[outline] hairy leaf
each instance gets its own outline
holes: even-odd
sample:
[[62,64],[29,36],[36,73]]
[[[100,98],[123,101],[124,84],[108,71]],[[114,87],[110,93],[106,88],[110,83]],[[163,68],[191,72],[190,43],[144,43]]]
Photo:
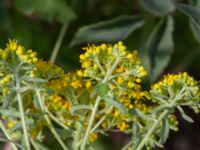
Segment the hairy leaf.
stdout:
[[105,97],[104,100],[108,103],[114,106],[115,107],[121,112],[125,114],[127,113],[127,110],[125,106],[116,100],[111,99],[113,98]]
[[165,143],[169,135],[170,126],[167,118],[164,118],[162,121],[161,133],[161,137],[160,142],[161,144]]
[[32,143],[33,141],[36,146],[37,144],[37,147],[41,150],[49,150],[49,148],[47,148],[44,144],[37,140],[33,139],[31,139]]
[[72,115],[73,114],[77,111],[82,110],[88,109],[86,110],[91,110],[91,107],[87,105],[75,105],[77,106],[73,106],[71,110]]
[[100,83],[96,85],[92,91],[90,96],[92,97],[97,96],[101,96],[102,97],[106,96],[106,95],[108,92],[109,88],[107,84],[105,83]]
[[137,16],[132,16],[124,15],[111,20],[106,21],[102,21],[94,24],[81,27],[76,34],[71,44],[72,45],[90,42],[114,42],[118,41],[123,40],[129,36],[133,31],[143,26],[144,25],[144,21],[142,20]]
[[72,137],[73,130],[72,132],[72,130],[62,129],[56,128],[56,130],[60,136],[61,137],[63,138],[61,139],[65,139],[71,137]]

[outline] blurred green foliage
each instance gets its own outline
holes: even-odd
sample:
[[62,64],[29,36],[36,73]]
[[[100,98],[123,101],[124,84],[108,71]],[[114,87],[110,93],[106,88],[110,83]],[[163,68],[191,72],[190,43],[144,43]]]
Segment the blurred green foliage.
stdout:
[[[114,42],[123,40],[129,49],[138,49],[144,64],[150,72],[149,81],[153,83],[164,71],[171,72],[189,70],[197,76],[196,71],[198,66],[194,67],[193,63],[197,63],[194,59],[199,55],[200,29],[200,9],[198,8],[200,5],[198,0],[183,1],[163,0],[137,0],[139,1],[123,0],[116,1],[110,0],[106,1],[94,0],[43,0],[1,0],[0,3],[0,44],[4,45],[8,38],[14,38],[26,46],[38,51],[39,55],[47,61],[50,57],[51,53],[62,25],[68,24],[68,28],[63,41],[56,63],[62,66],[66,70],[71,70],[79,66],[78,60],[78,56],[81,52],[81,47],[89,43]],[[189,17],[189,22],[186,17]]]
[[56,63],[62,67],[67,71],[72,70],[79,66],[78,59],[82,47],[88,43],[115,42],[121,40],[125,42],[129,49],[138,49],[143,62],[150,73],[148,81],[153,83],[159,76],[165,72],[189,71],[193,76],[200,77],[199,70],[200,42],[200,0],[141,0],[109,0],[105,1],[99,0],[16,0],[0,0],[0,45],[4,45],[9,38],[14,38],[24,45],[37,51],[40,57],[48,61],[58,36],[60,30],[63,25],[68,24],[68,28],[63,41],[57,58]]

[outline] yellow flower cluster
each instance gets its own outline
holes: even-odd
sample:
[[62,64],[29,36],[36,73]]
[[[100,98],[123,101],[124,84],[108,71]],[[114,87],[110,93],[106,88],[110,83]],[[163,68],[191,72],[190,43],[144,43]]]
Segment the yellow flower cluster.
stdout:
[[50,62],[47,62],[42,60],[38,60],[34,69],[32,72],[33,76],[38,76],[45,79],[50,80],[50,79],[60,77],[64,75],[64,71],[59,67],[55,65]]
[[13,81],[13,75],[11,74],[6,74],[8,75],[3,76],[5,75],[1,75],[4,77],[0,79],[0,85],[3,86],[10,82],[12,79]]
[[181,73],[175,74],[169,74],[164,76],[162,80],[157,83],[153,84],[150,91],[151,95],[151,97],[155,100],[159,100],[155,97],[165,97],[166,101],[167,100],[171,99],[168,97],[173,97],[177,95],[177,94],[181,92],[182,98],[182,99],[187,101],[188,100],[193,101],[197,100],[198,101],[200,97],[200,90],[197,82],[194,78],[190,76],[185,72]]
[[[146,76],[147,72],[141,64],[141,62],[137,55],[137,51],[128,51],[121,41],[113,45],[109,44],[93,45],[83,48],[86,52],[80,55],[81,68],[73,72],[66,73],[59,67],[49,62],[46,62],[37,58],[37,54],[31,50],[26,50],[14,40],[9,40],[6,50],[0,50],[0,58],[10,62],[14,61],[18,64],[32,65],[29,70],[23,71],[23,76],[33,77],[31,79],[45,79],[46,83],[40,82],[36,85],[42,90],[41,94],[44,99],[44,103],[49,112],[59,121],[63,124],[74,130],[76,122],[78,121],[83,124],[83,134],[89,123],[84,120],[89,120],[91,113],[91,108],[95,103],[97,98],[101,98],[94,120],[93,128],[95,123],[99,126],[98,130],[93,129],[89,136],[90,143],[98,139],[98,134],[103,133],[111,129],[115,129],[127,133],[131,132],[132,123],[139,120],[143,126],[146,120],[139,116],[133,117],[133,114],[128,113],[137,109],[144,114],[148,114],[155,106],[159,104],[157,101],[150,101],[151,98],[162,96],[169,100],[170,93],[171,94],[180,92],[182,88],[187,88],[187,92],[184,96],[189,99],[200,97],[199,89],[196,81],[186,73],[181,73],[173,75],[171,74],[166,75],[162,80],[152,86],[150,92],[142,90],[141,84],[142,82],[142,78]],[[2,95],[10,90],[7,84],[14,80],[15,76],[11,72],[5,71],[3,62],[0,61],[1,70],[0,71],[0,95]],[[33,104],[34,91],[28,92],[22,96],[27,102],[26,111],[35,110],[32,112],[37,112],[37,106]],[[44,123],[38,121],[35,125],[35,127],[30,130],[33,137],[37,136],[44,126]],[[172,115],[168,116],[169,123],[171,128],[177,128],[177,123],[176,118]],[[6,123],[6,128],[12,129],[16,122],[10,121]],[[98,90],[98,86],[100,83],[105,84],[105,88],[95,93],[95,89]],[[31,83],[24,80],[20,83],[23,87]],[[79,105],[76,110],[72,108]],[[102,90],[105,94],[99,94]]]
[[71,104],[65,99],[61,96],[59,95],[54,95],[50,98],[48,98],[52,100],[51,103],[50,103],[47,105],[53,109],[57,109],[67,111],[65,110],[70,110],[71,108]]
[[[87,51],[85,53],[80,55],[80,61],[82,65],[83,71],[84,72],[78,72],[84,76],[88,76],[101,75],[98,73],[105,74],[114,62],[118,60],[119,65],[117,65],[114,69],[113,73],[121,73],[125,75],[130,74],[134,74],[134,76],[139,78],[147,75],[146,71],[141,65],[140,59],[137,56],[137,51],[133,51],[132,53],[129,51],[127,49],[123,44],[122,42],[118,42],[117,44],[112,45],[106,44],[102,44],[98,46],[94,45],[93,45],[83,48],[83,49]],[[119,77],[119,83],[120,83],[124,82],[123,81],[122,77],[121,80]]]
[[22,46],[18,44],[16,40],[9,40],[9,41],[5,50],[5,51],[2,50],[0,51],[2,58],[7,59],[11,59],[9,55],[12,53],[13,53],[17,56],[19,60],[24,62],[25,63],[36,63],[38,61],[37,54],[38,53],[31,51],[33,50],[28,49],[30,50],[24,50],[26,49]]
[[[137,51],[135,50],[132,52],[127,50],[121,41],[113,45],[109,44],[94,45],[90,45],[87,47],[83,48],[86,52],[80,55],[80,60],[82,69],[77,71],[78,75],[86,78],[90,78],[95,84],[103,80],[107,77],[108,79],[106,83],[109,85],[109,90],[113,91],[114,96],[118,102],[124,105],[127,110],[137,108],[144,112],[146,112],[149,108],[143,100],[147,99],[148,93],[141,90],[141,85],[142,80],[141,78],[147,75],[147,72],[141,64],[141,62],[137,55]],[[97,121],[106,114],[107,119],[101,123],[101,128],[112,128],[116,126],[119,130],[123,131],[127,131],[131,126],[129,125],[132,120],[131,116],[123,114],[114,107],[109,113],[102,114],[96,117],[96,121]],[[102,111],[108,104],[103,104],[106,102],[100,103]],[[92,82],[91,81],[87,82],[88,87],[90,87]],[[92,87],[96,86],[92,83]]]
[[67,126],[69,126],[73,124],[74,123],[79,120],[79,117],[71,114],[70,111],[72,107],[72,105],[64,96],[53,94],[55,95],[49,96],[47,97],[45,101],[45,104],[50,112],[55,115],[57,119]]
[[174,86],[176,84],[180,84],[182,83],[187,86],[193,86],[197,84],[197,82],[185,72],[183,73],[175,74],[171,74],[165,75],[162,81],[160,81],[152,86],[152,89],[161,90],[162,90],[162,87],[165,86]]

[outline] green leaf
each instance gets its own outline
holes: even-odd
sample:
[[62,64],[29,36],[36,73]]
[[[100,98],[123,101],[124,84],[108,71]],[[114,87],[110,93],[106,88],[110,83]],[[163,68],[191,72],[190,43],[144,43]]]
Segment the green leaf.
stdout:
[[146,120],[151,121],[154,119],[152,118],[138,109],[133,109],[131,110],[130,111],[131,116],[132,115],[136,115],[140,118],[142,118]]
[[91,107],[88,105],[75,105],[77,106],[73,106],[71,110],[70,110],[73,115],[74,113],[80,110],[84,110],[82,109],[86,110],[85,109],[91,110]]
[[163,71],[168,64],[170,60],[170,57],[173,51],[174,46],[172,34],[173,34],[174,26],[174,22],[172,17],[170,16],[167,17],[162,19],[154,29],[148,38],[145,48],[144,53],[145,51],[144,57],[146,54],[146,64],[143,65],[148,69],[150,73],[149,78],[150,76],[150,81],[152,82],[156,80],[158,76],[160,76]]
[[189,24],[194,37],[197,41],[198,42],[200,43],[200,31],[199,33],[200,30],[198,29],[198,25],[197,27],[192,21],[189,21]]
[[176,5],[179,10],[183,13],[190,18],[190,26],[194,36],[197,41],[200,42],[200,8],[184,4],[178,4]]
[[189,3],[194,6],[200,7],[200,1],[198,0],[190,0]]
[[40,78],[35,78],[23,77],[23,80],[30,82],[39,83],[43,83],[47,82],[47,80]]
[[107,102],[107,103],[112,105],[118,109],[121,113],[127,114],[128,113],[126,107],[121,103],[116,100],[113,100],[113,99],[109,97],[105,97],[103,100]]
[[72,135],[73,131],[71,130],[64,129],[60,129],[56,128],[56,130],[62,139],[66,139],[67,138],[72,137]]
[[138,145],[141,140],[142,135],[141,134],[139,131],[140,131],[139,126],[137,122],[134,122],[132,125],[132,139],[131,140],[133,141],[132,148],[133,150],[137,148]]
[[164,143],[165,143],[169,135],[170,126],[167,118],[164,118],[162,121],[161,134],[161,138],[159,143],[163,144]]
[[118,41],[123,40],[129,36],[133,31],[143,26],[144,25],[144,21],[142,20],[137,16],[132,16],[124,15],[111,20],[106,21],[102,21],[94,24],[81,27],[76,34],[72,42],[71,41],[71,45],[82,44],[80,43],[97,42],[114,42]]
[[185,113],[183,109],[181,109],[183,108],[179,106],[177,107],[180,113],[183,118],[184,119],[189,122],[192,123],[194,122],[192,118],[186,114]]
[[99,95],[97,96],[105,97],[107,94],[109,90],[109,88],[108,84],[104,83],[100,83],[96,85],[92,91],[90,96],[93,97]]
[[39,149],[40,150],[49,150],[49,148],[47,148],[44,144],[37,140],[33,139],[30,140],[33,142],[34,142],[35,146],[36,144]]
[[16,9],[26,15],[30,15],[29,16],[33,15],[40,16],[38,17],[47,21],[52,21],[56,20],[62,23],[67,23],[71,21],[76,18],[76,16],[74,12],[65,2],[65,0],[17,0],[13,1],[15,2]]
[[194,123],[193,119],[189,116],[184,113],[185,114],[181,114],[182,117],[187,121],[191,123]]
[[175,9],[174,2],[173,4],[172,0],[138,0],[140,3],[144,8],[144,9],[153,14],[157,16],[164,16],[174,11]]

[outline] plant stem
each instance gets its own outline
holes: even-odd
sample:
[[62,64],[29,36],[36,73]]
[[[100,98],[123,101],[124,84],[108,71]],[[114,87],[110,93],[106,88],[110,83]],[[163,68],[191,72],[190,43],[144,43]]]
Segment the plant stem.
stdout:
[[[48,126],[50,130],[57,140],[61,146],[64,150],[68,150],[68,148],[67,147],[58,134],[56,130],[53,126],[50,119],[46,114],[45,116],[44,116],[46,121],[47,121]],[[42,111],[45,111],[45,108],[43,103],[42,100],[39,89],[37,87],[36,89],[36,94],[38,98],[39,104],[41,108]]]
[[131,146],[133,142],[132,143],[132,139],[120,150],[126,150]]
[[[4,134],[8,140],[12,141],[12,140],[4,125],[0,119],[0,127]],[[12,142],[10,142],[11,146],[12,146],[13,150],[18,150],[17,146]]]
[[79,145],[80,145],[79,141],[81,136],[82,129],[82,125],[80,123],[76,124],[78,125],[74,138],[74,150],[79,150]]
[[70,130],[68,127],[61,122],[54,116],[53,115],[46,107],[44,104],[44,111],[47,112],[50,118],[63,128],[67,130]]
[[68,25],[68,23],[67,23],[63,25],[59,34],[56,42],[52,53],[51,55],[50,62],[53,63],[54,63],[58,54],[60,48],[63,40],[64,38],[64,36],[66,32]]
[[31,138],[30,140],[32,144],[32,146],[33,146],[35,150],[40,150],[40,148],[39,148],[34,140],[34,139]]
[[94,126],[91,130],[90,132],[92,133],[93,132],[97,129],[106,118],[108,114],[112,111],[113,106],[112,106],[110,107],[109,107],[107,111],[106,112],[106,113]]
[[26,124],[25,114],[23,104],[21,93],[20,91],[19,91],[21,87],[20,88],[20,83],[18,75],[19,72],[17,71],[15,75],[16,81],[17,97],[18,103],[20,114],[22,126],[23,130],[25,143],[27,150],[31,150],[30,141],[29,142],[28,132]]
[[153,133],[157,126],[161,121],[164,117],[165,119],[165,117],[169,112],[169,110],[164,110],[157,120],[156,119],[156,123],[155,121],[154,123],[150,129],[142,140],[137,147],[137,149],[135,150],[141,150],[144,146],[146,142],[149,138],[152,133]]
[[[86,133],[84,137],[83,142],[81,146],[81,150],[84,150],[89,136],[91,130],[95,117],[100,101],[101,101],[101,97],[99,96],[98,96],[95,103],[91,116],[89,122],[86,132]],[[102,81],[102,83],[106,83],[109,79],[109,78],[112,74],[115,69],[119,63],[120,61],[120,57],[117,57],[113,64],[112,63],[112,67],[108,70],[107,71],[106,75]]]
[[95,118],[96,112],[98,108],[101,98],[98,96],[95,103],[91,116],[89,122],[86,132],[85,137],[84,135],[83,143],[81,147],[81,150],[84,150],[86,145],[86,143],[90,133],[90,131],[92,127],[93,122]]

